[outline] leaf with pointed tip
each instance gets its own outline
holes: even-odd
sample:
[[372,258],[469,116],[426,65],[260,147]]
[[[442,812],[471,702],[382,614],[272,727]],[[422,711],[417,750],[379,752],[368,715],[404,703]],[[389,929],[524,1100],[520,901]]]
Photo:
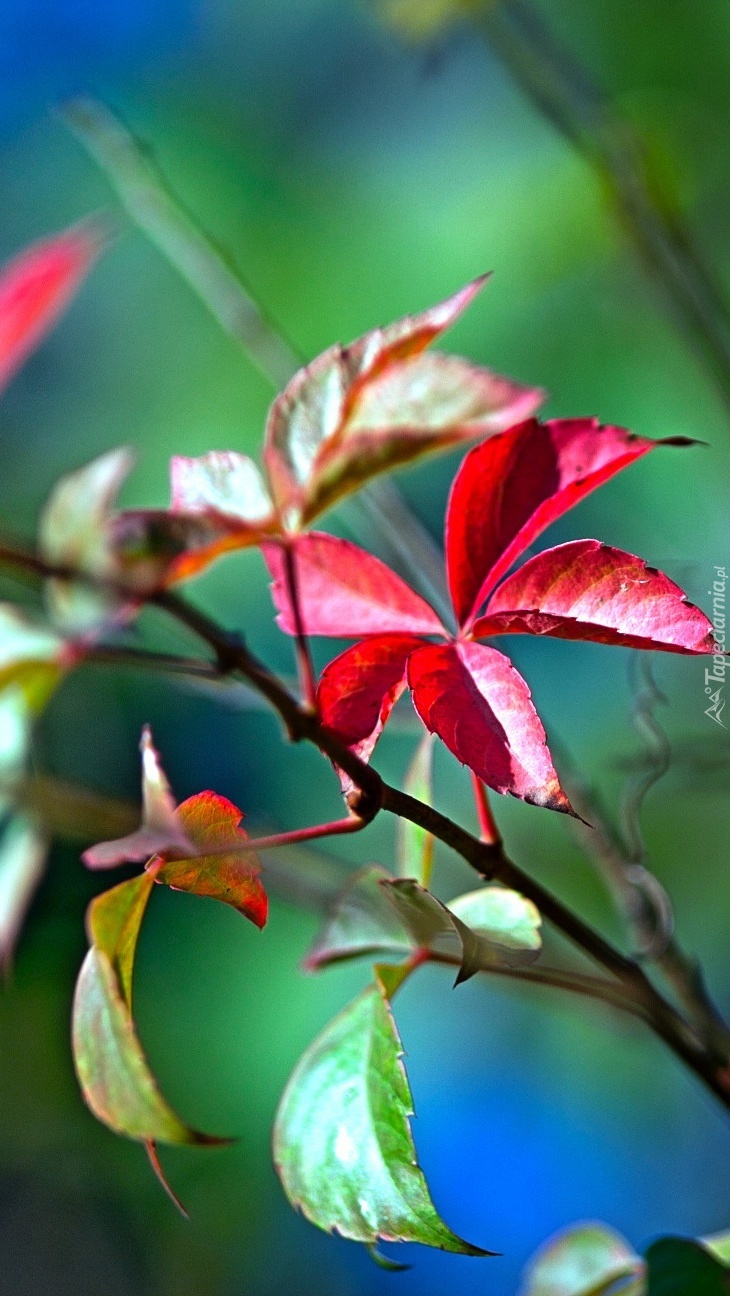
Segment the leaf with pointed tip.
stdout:
[[463,1254],[482,1255],[487,1253],[455,1236],[435,1212],[422,1171],[418,1168],[409,1122],[413,1103],[401,1058],[402,1049],[388,1001],[379,982],[368,987],[333,1020],[303,1054],[286,1087],[275,1120],[273,1141],[274,1163],[288,1198],[315,1226],[370,1245],[378,1241],[411,1241]]
[[460,359],[444,356],[424,357],[424,349],[454,322],[483,284],[483,278],[474,281],[448,300],[415,317],[407,317],[386,328],[372,331],[345,348],[336,344],[298,372],[273,405],[268,418],[264,456],[273,491],[287,525],[296,527],[308,521],[376,474],[461,440],[504,428],[533,412],[543,399],[543,393],[522,387]]
[[[447,906],[412,879],[392,877],[378,866],[371,866],[355,874],[344,887],[303,965],[312,972],[334,963],[379,952],[409,953],[419,949],[446,955],[460,967],[457,983],[463,982],[481,969],[532,962],[539,951],[539,915],[529,903],[512,891],[503,891],[504,900],[475,900],[471,895]],[[474,925],[459,910],[460,903],[474,914]]]
[[185,1144],[216,1144],[224,1141],[195,1131],[183,1123],[162,1097],[137,1037],[132,1019],[108,955],[92,946],[81,968],[75,991],[72,1024],[72,1039],[75,1067],[85,1101],[96,1117],[116,1132],[140,1141]]
[[594,540],[580,540],[554,547],[532,558],[500,585],[490,600],[485,615],[476,621],[472,632],[475,638],[507,633],[525,633],[682,653],[715,653],[714,627],[702,611],[689,602],[681,589],[664,574],[633,555]]
[[448,902],[447,909],[479,936],[509,951],[539,952],[542,944],[540,933],[541,914],[534,903],[515,891],[496,884],[492,884],[462,895]]
[[0,970],[10,963],[27,912],[42,876],[49,844],[47,834],[32,816],[16,815],[8,822],[0,839]]
[[643,1263],[625,1240],[611,1228],[599,1223],[584,1223],[567,1228],[543,1245],[532,1258],[526,1268],[519,1296],[602,1296],[613,1290],[619,1279],[642,1273]]
[[[317,690],[317,703],[321,721],[363,760],[369,761],[377,742],[396,703],[406,688],[406,666],[408,655],[424,641],[413,635],[386,635],[364,640],[346,650],[324,668]],[[353,786],[349,776],[340,771],[341,781],[345,792]]]
[[87,913],[87,928],[92,945],[81,968],[74,995],[72,1033],[74,1061],[83,1096],[94,1115],[116,1132],[146,1143],[217,1144],[223,1140],[197,1132],[183,1123],[162,1097],[138,1039],[131,1015],[133,966],[140,926],[154,882],[150,875],[143,874],[118,885],[92,902]]
[[[134,462],[133,454],[125,447],[101,455],[80,469],[64,475],[54,486],[42,512],[39,524],[39,548],[48,562],[79,570],[102,582],[120,580],[111,529],[117,495]],[[54,578],[47,586],[47,601],[54,621],[63,630],[77,633],[94,629],[129,612],[129,603],[111,591],[95,588],[88,582]]]
[[651,1244],[646,1251],[646,1296],[727,1296],[730,1292],[730,1269],[716,1258],[702,1245],[692,1240],[676,1237],[664,1237]]
[[101,229],[90,221],[70,228],[64,232],[31,245],[0,269],[0,388],[4,387],[64,311],[100,252],[104,240]]
[[124,837],[100,843],[86,850],[81,858],[89,869],[103,869],[115,867],[124,862],[139,862],[166,851],[194,852],[194,845],[185,832],[177,815],[175,803],[158,753],[153,745],[150,727],[144,725],[140,743],[142,758],[142,822],[140,828]]
[[[404,818],[398,818],[396,826],[396,849],[397,871],[400,876],[414,878],[425,888],[429,886],[433,866],[434,838],[428,831]],[[433,735],[426,732],[419,743],[406,773],[403,789],[409,795],[430,806],[433,798]]]
[[132,1007],[132,990],[134,963],[140,928],[151,892],[154,886],[154,878],[149,874],[143,873],[138,876],[127,880],[96,897],[88,906],[86,918],[87,935],[91,944],[106,956],[118,981],[123,1000],[130,1011]]
[[533,419],[485,442],[468,453],[453,483],[447,511],[445,543],[449,586],[459,623],[467,626],[476,615],[491,590],[533,540],[551,523],[626,466],[661,444],[692,444],[684,438],[670,438],[656,442],[633,435],[620,427],[600,426],[594,418],[538,422]]
[[410,953],[414,944],[406,933],[381,885],[381,881],[390,880],[390,875],[378,865],[370,865],[352,874],[336,898],[321,930],[304,960],[303,967],[308,971],[315,971],[340,961],[386,951]]
[[454,755],[496,791],[562,812],[573,813],[561,787],[547,748],[545,734],[526,682],[503,654],[480,644],[464,642],[447,645],[422,647],[409,657],[408,678],[417,712],[429,731],[436,733]]
[[[297,538],[293,548],[298,595],[305,634],[312,635],[355,637],[390,634],[446,634],[437,616],[428,604],[383,562],[351,542],[324,533],[312,532]],[[262,548],[272,578],[272,597],[278,612],[277,622],[286,633],[295,633],[294,617],[288,592],[283,548],[276,544],[264,544]]]
[[239,826],[243,813],[226,798],[211,791],[204,791],[188,799],[177,808],[176,819],[195,852],[192,856],[180,857],[176,851],[167,852],[162,860],[154,859],[147,865],[156,882],[203,897],[212,898],[232,906],[261,929],[265,925],[267,917],[267,896],[259,877],[260,865],[254,852],[236,853],[249,840],[248,834]]

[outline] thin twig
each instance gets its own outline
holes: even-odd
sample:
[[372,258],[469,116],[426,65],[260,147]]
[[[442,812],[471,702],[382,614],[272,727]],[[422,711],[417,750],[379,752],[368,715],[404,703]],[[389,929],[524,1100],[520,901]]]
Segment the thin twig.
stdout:
[[481,841],[492,844],[501,844],[502,836],[493,814],[490,804],[487,790],[481,779],[472,772],[471,776],[480,831]]

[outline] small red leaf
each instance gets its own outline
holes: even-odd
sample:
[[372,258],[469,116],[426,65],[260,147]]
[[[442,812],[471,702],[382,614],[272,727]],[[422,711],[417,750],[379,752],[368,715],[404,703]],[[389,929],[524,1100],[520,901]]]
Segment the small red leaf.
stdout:
[[102,243],[101,231],[90,224],[73,227],[64,233],[36,243],[23,251],[0,270],[0,388],[4,387],[64,310],[98,254]]
[[[297,538],[294,549],[297,586],[305,634],[350,637],[401,633],[410,634],[443,635],[445,631],[432,608],[385,564],[353,543],[320,532],[313,532]],[[272,597],[279,614],[277,620],[283,630],[291,634],[295,632],[293,613],[288,595],[283,548],[279,545],[265,544],[262,549],[273,579]]]
[[477,446],[466,457],[453,485],[447,511],[446,540],[448,580],[459,623],[468,626],[490,591],[518,557],[546,527],[608,479],[659,444],[689,444],[683,437],[657,442],[635,436],[622,428],[599,425],[595,419],[554,420],[542,425],[533,419]]
[[498,588],[488,604],[487,613],[475,623],[472,633],[477,638],[506,633],[524,633],[683,653],[715,653],[712,624],[702,611],[689,602],[681,589],[664,574],[647,565],[642,559],[594,540],[580,540],[552,548],[532,558]]
[[260,866],[254,851],[237,854],[236,849],[249,840],[248,834],[239,826],[243,813],[226,798],[211,791],[204,791],[188,799],[177,808],[176,817],[181,830],[199,853],[187,858],[178,858],[169,851],[163,859],[155,858],[147,866],[157,882],[168,885],[174,889],[218,900],[235,908],[261,929],[267,918],[267,896],[259,877]]
[[408,680],[416,709],[427,728],[438,735],[456,758],[475,772],[485,783],[500,793],[508,793],[534,804],[571,814],[571,806],[561,788],[547,748],[543,726],[531,701],[530,690],[521,675],[501,653],[476,643],[460,643],[419,648],[408,660]]
[[394,705],[406,687],[406,665],[409,654],[423,645],[423,640],[414,636],[393,635],[372,638],[356,644],[329,663],[323,672],[318,688],[317,701],[322,722],[346,744],[354,748],[363,759],[369,758]]

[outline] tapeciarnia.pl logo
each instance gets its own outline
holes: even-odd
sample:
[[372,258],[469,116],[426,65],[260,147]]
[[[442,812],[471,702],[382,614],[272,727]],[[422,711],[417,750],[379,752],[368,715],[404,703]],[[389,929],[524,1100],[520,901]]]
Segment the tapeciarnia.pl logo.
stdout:
[[712,611],[711,616],[714,629],[714,640],[717,651],[713,658],[713,670],[705,669],[705,693],[709,698],[710,705],[705,711],[705,715],[723,727],[726,727],[722,717],[726,700],[723,694],[725,682],[726,658],[724,654],[726,645],[726,596],[725,592],[727,579],[725,566],[714,566],[715,578],[709,593],[712,598]]

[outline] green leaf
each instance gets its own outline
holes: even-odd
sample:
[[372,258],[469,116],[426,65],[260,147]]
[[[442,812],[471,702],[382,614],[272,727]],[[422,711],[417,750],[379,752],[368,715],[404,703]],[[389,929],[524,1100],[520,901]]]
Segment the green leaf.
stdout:
[[70,656],[62,638],[47,626],[34,620],[19,609],[10,605],[0,604],[0,692],[15,688],[19,692],[28,711],[35,715],[43,709],[62,677],[65,665],[70,664]]
[[482,1255],[487,1253],[454,1235],[435,1212],[422,1171],[418,1167],[408,1118],[413,1114],[411,1094],[401,1059],[401,1044],[388,1002],[379,984],[369,986],[327,1027],[302,1056],[290,1079],[281,1100],[274,1127],[274,1161],[288,1199],[316,1226],[369,1245],[378,1241],[412,1241],[464,1254]]
[[26,914],[42,875],[49,843],[47,835],[32,816],[19,815],[10,819],[0,840],[0,970],[10,962]]
[[[410,879],[397,879],[381,885],[415,946],[461,961],[457,984],[463,982],[480,970],[501,965],[522,964],[533,961],[539,951],[540,942],[535,943],[534,932],[522,937],[516,933],[509,940],[504,912],[499,923],[500,904],[486,900],[480,904],[471,900],[467,907],[474,910],[482,925],[478,930],[462,920],[461,916]],[[491,926],[485,919],[484,910],[491,910],[494,920]],[[516,893],[509,893],[509,904],[516,904],[522,897],[510,898]]]
[[[413,878],[425,887],[429,886],[433,864],[434,836],[421,827],[403,818],[398,818],[396,830],[396,848],[397,870],[399,876]],[[433,734],[426,732],[418,745],[405,777],[403,791],[430,806],[433,801],[433,751],[435,739]]]
[[75,1067],[85,1101],[96,1117],[116,1132],[146,1143],[200,1144],[217,1143],[221,1141],[193,1130],[182,1122],[162,1097],[137,1037],[132,1019],[110,960],[103,950],[91,947],[79,973],[74,999],[72,1022],[72,1039]]
[[[544,1245],[528,1263],[519,1296],[604,1296],[613,1295],[615,1285],[620,1278],[642,1273],[643,1265],[627,1242],[615,1231],[600,1223],[587,1223],[572,1226],[562,1231]],[[627,1289],[620,1287],[622,1293]]]
[[[105,453],[80,469],[64,475],[55,485],[42,512],[39,523],[39,546],[44,557],[52,563],[79,570],[101,581],[121,579],[111,535],[111,525],[118,492],[133,466],[134,458],[129,449],[121,448]],[[55,578],[47,584],[47,602],[55,624],[62,630],[77,633],[100,627],[120,614],[124,605],[118,596],[86,582]]]
[[540,952],[542,943],[540,934],[541,918],[540,912],[534,904],[516,891],[493,884],[460,896],[448,902],[447,909],[480,936],[508,950]]
[[87,914],[87,930],[92,943],[77,980],[72,1013],[72,1041],[74,1061],[84,1099],[95,1116],[116,1132],[145,1143],[216,1144],[226,1141],[199,1132],[185,1125],[162,1097],[137,1036],[131,1013],[133,966],[140,926],[154,882],[152,875],[144,874],[124,882],[92,901]]
[[646,1296],[727,1296],[730,1292],[730,1270],[699,1243],[681,1238],[665,1237],[652,1244],[646,1251],[647,1275]]
[[150,874],[144,873],[139,876],[125,881],[97,897],[88,906],[86,924],[90,942],[106,955],[118,979],[121,992],[127,1007],[131,1012],[133,968],[140,927],[155,880]]
[[719,1260],[724,1263],[730,1265],[730,1230],[701,1239],[702,1244]]
[[[371,866],[354,874],[340,894],[324,926],[304,962],[305,968],[314,971],[335,962],[381,951],[391,953],[427,949],[462,965],[457,981],[463,981],[482,968],[531,962],[537,955],[541,945],[539,934],[540,915],[531,903],[514,892],[494,885],[460,898],[447,906],[412,879],[395,879],[379,866]],[[473,920],[465,922],[461,911]]]
[[383,951],[409,953],[413,947],[412,941],[405,931],[380,883],[392,880],[389,874],[379,866],[372,865],[353,873],[337,897],[324,925],[304,961],[304,967],[311,972],[333,963]]

